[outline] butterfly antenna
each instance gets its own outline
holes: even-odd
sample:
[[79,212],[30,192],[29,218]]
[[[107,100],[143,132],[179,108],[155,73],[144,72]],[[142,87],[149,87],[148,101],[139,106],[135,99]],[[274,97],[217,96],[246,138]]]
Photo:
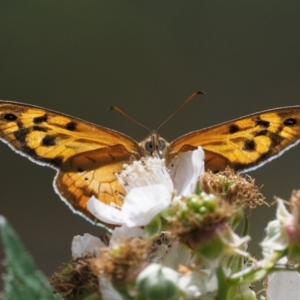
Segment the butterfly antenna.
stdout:
[[134,123],[147,130],[150,134],[152,133],[148,128],[137,121],[128,115],[123,111],[119,108],[115,106],[112,106],[108,108],[107,111],[115,110],[116,111]]
[[160,125],[156,131],[157,133],[161,128],[163,126],[175,115],[186,105],[193,99],[198,95],[201,94],[201,95],[205,95],[205,93],[201,91],[199,91],[194,93],[189,97],[189,98],[184,101],[184,103],[179,106],[165,121],[161,124]]

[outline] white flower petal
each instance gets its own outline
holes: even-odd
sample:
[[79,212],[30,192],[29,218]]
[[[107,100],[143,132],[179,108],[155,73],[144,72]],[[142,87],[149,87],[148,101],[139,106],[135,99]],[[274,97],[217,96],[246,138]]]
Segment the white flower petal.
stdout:
[[209,272],[207,272],[203,270],[204,271],[194,271],[181,276],[179,280],[179,287],[187,296],[192,298],[196,298],[200,296],[209,292],[215,291],[217,288],[217,279],[215,275],[209,274]]
[[123,299],[121,295],[115,290],[110,281],[109,281],[103,277],[99,277],[99,282],[101,297],[102,300],[121,300]]
[[87,233],[82,236],[78,235],[74,237],[72,242],[71,249],[73,259],[76,259],[80,257],[83,257],[90,254],[95,255],[100,247],[105,247],[104,243],[98,238]]
[[87,203],[87,207],[90,212],[99,220],[106,223],[115,225],[119,225],[123,224],[123,220],[121,211],[113,206],[107,205],[101,201],[97,200],[94,196],[92,196]]
[[176,241],[172,243],[170,247],[168,247],[168,250],[162,262],[163,265],[174,269],[178,269],[179,264],[185,265],[189,265],[189,263],[191,259],[191,254],[188,247],[186,245],[182,244],[177,241]]
[[198,178],[203,174],[204,170],[204,150],[199,146],[197,150],[184,152],[179,153],[177,157],[169,164],[170,174],[173,180],[174,186],[177,191],[177,194],[180,195],[187,196],[194,193],[196,186]]
[[184,292],[186,296],[194,298],[200,297],[202,293],[201,291],[203,288],[203,276],[199,276],[198,273],[192,272],[189,273],[184,275],[179,279],[179,288]]
[[292,300],[296,300],[300,299],[300,274],[295,271],[283,271],[281,272],[277,272],[272,274],[268,276],[267,299],[274,300],[280,300],[285,299]]
[[161,266],[160,264],[153,263],[149,265],[138,275],[136,282],[138,283],[143,280],[149,278],[153,277],[151,276],[156,276],[158,272],[162,272],[164,276],[175,283],[177,283],[179,278],[179,274],[174,270],[170,268]]
[[266,229],[266,233],[267,233],[265,238],[261,243],[261,245],[263,249],[264,256],[267,257],[272,256],[273,251],[282,251],[288,247],[289,245],[289,238],[280,221],[278,220],[274,220],[269,222]]
[[277,203],[276,218],[280,221],[284,223],[287,223],[287,219],[293,218],[292,217],[292,216],[289,212],[284,204],[283,200],[282,200],[279,198],[277,198]]
[[124,222],[128,227],[141,226],[147,225],[153,218],[163,210],[168,207],[171,201],[171,194],[167,187],[161,184],[152,185],[141,187],[131,189],[127,196],[126,195],[125,201],[121,209]]
[[141,237],[145,236],[145,234],[144,230],[139,227],[132,227],[130,228],[125,225],[120,226],[122,227],[117,227],[113,230],[110,241],[110,246],[112,246],[119,241],[120,238],[126,238]]

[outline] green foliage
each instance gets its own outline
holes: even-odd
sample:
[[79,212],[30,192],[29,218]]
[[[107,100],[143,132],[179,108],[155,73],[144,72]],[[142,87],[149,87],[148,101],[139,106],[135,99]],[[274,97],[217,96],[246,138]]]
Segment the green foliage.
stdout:
[[6,258],[5,263],[7,271],[4,281],[5,288],[4,293],[3,300],[36,300],[55,300],[62,299],[54,295],[51,287],[47,279],[37,268],[32,259],[26,251],[19,238],[10,225],[9,225],[4,217],[0,216],[0,231]]

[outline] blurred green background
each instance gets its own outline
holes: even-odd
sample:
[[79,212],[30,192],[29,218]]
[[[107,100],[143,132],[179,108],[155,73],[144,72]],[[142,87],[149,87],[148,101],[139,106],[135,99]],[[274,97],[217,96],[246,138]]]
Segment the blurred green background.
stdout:
[[[0,5],[0,99],[24,102],[63,112],[106,127],[121,131],[139,140],[148,135],[145,131],[114,112],[106,113],[107,106],[118,105],[130,115],[153,130],[163,121],[192,93],[199,90],[205,91],[207,95],[196,99],[185,108],[160,131],[168,141],[190,131],[270,108],[299,104],[300,90],[300,31],[299,1],[213,1],[140,1],[136,0],[126,1],[16,1],[1,0]],[[0,213],[7,217],[19,234],[40,268],[49,276],[61,263],[70,260],[70,247],[73,236],[87,232],[97,235],[102,233],[101,229],[91,225],[79,216],[73,214],[54,192],[52,185],[54,170],[36,165],[11,151],[6,145],[0,143]],[[288,200],[292,190],[300,187],[300,145],[290,150],[281,157],[251,173],[258,185],[264,185],[263,190],[268,202],[272,202],[274,194]],[[251,233],[254,237],[250,250],[259,257],[260,252],[258,243],[263,237],[265,224],[274,217],[274,208],[269,209],[265,206],[251,212]]]

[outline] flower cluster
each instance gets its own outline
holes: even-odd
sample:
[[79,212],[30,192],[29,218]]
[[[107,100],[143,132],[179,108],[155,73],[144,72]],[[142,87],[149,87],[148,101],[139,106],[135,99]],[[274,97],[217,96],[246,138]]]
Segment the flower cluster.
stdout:
[[[224,171],[217,174],[204,170],[204,154],[202,149],[182,153],[166,166],[165,160],[155,157],[148,157],[125,166],[118,178],[125,188],[126,194],[122,207],[109,206],[93,197],[88,202],[88,210],[102,222],[115,227],[105,241],[87,234],[74,237],[72,244],[73,262],[51,280],[58,293],[63,294],[61,286],[84,287],[84,291],[69,291],[70,299],[76,295],[93,295],[95,299],[112,300],[133,299],[157,300],[218,299],[222,300],[257,299],[250,283],[265,279],[270,275],[266,287],[268,299],[276,299],[272,295],[282,293],[282,288],[276,282],[281,281],[285,290],[289,288],[290,281],[300,282],[299,274],[295,271],[297,265],[288,265],[287,260],[300,261],[300,191],[292,193],[289,213],[282,200],[277,199],[278,205],[276,219],[268,224],[265,238],[261,244],[263,250],[261,260],[254,259],[248,251],[250,238],[247,231],[248,221],[244,216],[244,208],[252,209],[264,203],[264,198],[250,177],[236,174],[228,168]],[[88,267],[93,277],[88,279],[90,284],[83,285],[73,281],[72,272],[82,270],[81,266]],[[244,224],[244,229],[240,235],[235,230],[239,224]],[[300,295],[294,292],[297,298],[285,297],[279,299],[300,299]],[[95,280],[99,283],[95,287]]]

